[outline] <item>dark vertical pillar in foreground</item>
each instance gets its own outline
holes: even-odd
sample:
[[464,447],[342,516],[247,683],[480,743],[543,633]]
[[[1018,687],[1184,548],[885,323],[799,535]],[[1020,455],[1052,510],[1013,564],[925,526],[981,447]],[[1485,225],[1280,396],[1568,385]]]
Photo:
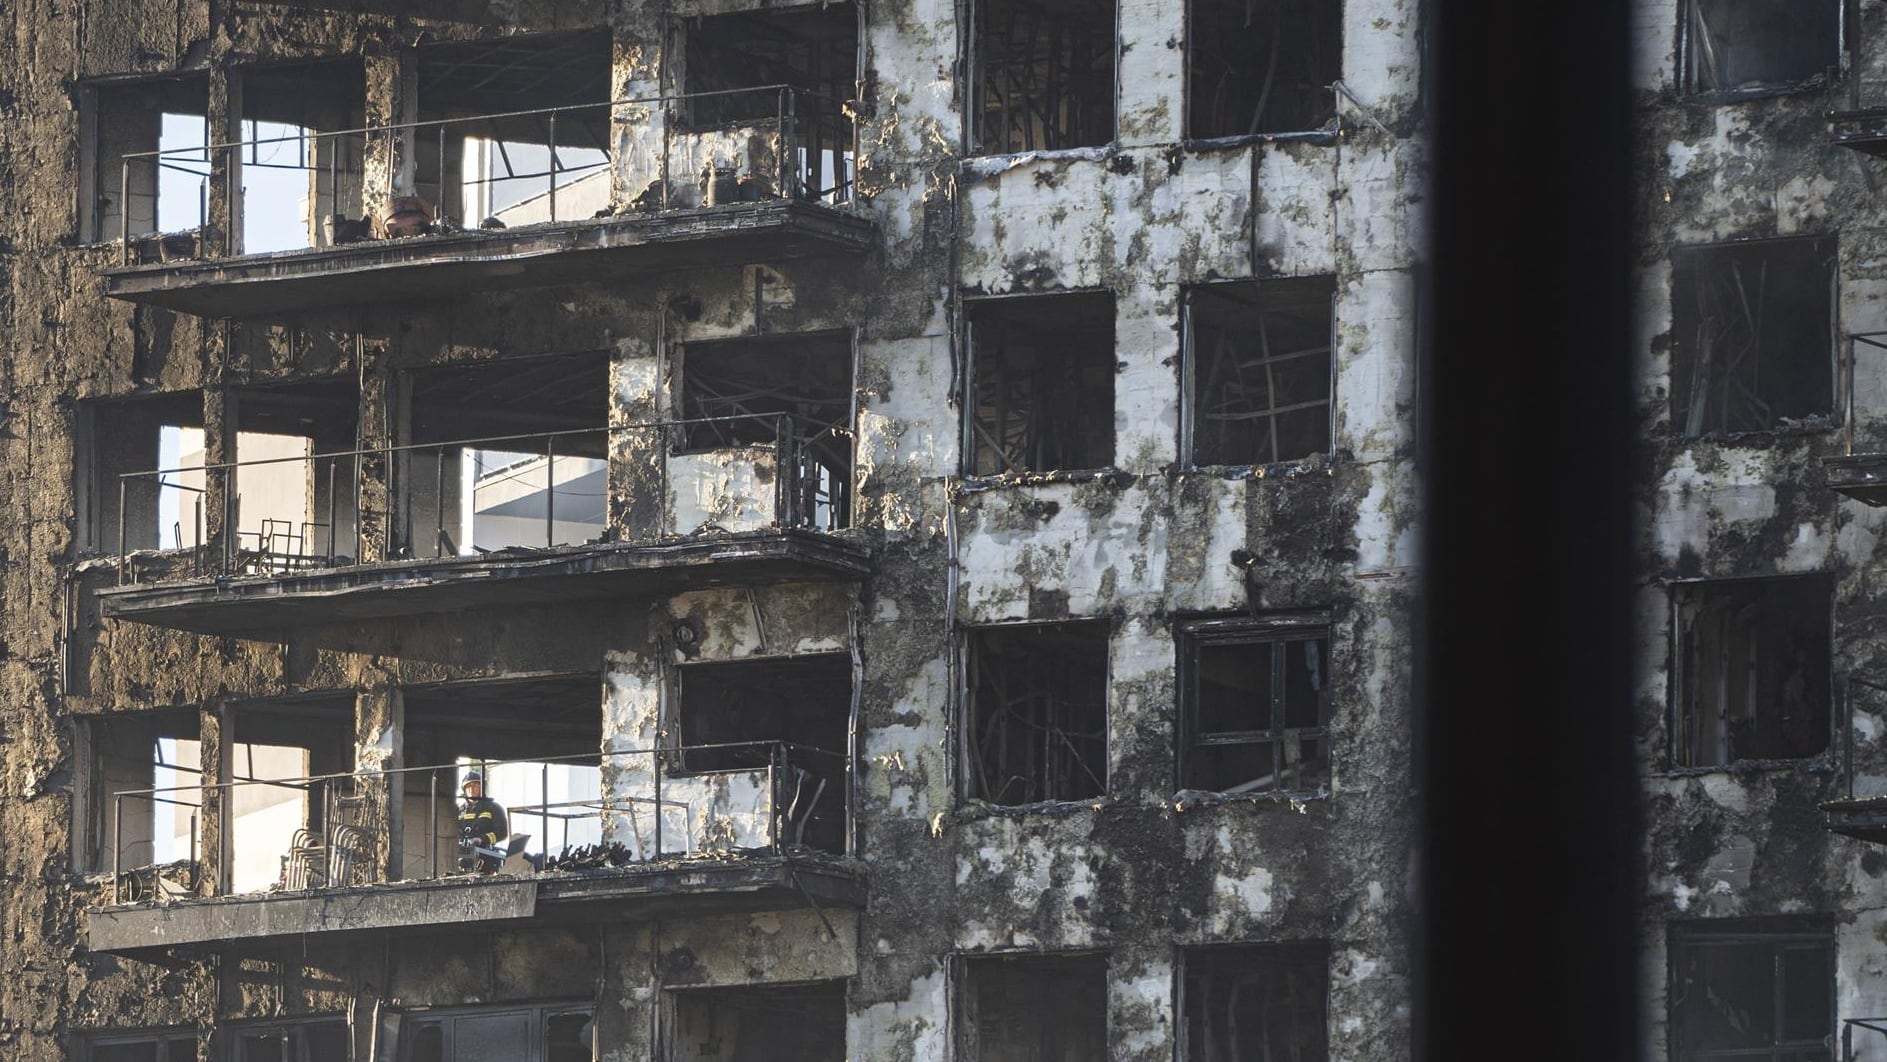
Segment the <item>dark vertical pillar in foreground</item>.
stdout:
[[1421,418],[1426,534],[1416,753],[1423,814],[1415,1022],[1416,1058],[1436,1062],[1473,1058],[1624,1060],[1641,1056],[1635,936],[1639,834],[1630,688],[1631,480],[1634,423],[1630,382],[1630,103],[1627,0],[1531,4],[1431,0],[1427,111],[1434,142]]

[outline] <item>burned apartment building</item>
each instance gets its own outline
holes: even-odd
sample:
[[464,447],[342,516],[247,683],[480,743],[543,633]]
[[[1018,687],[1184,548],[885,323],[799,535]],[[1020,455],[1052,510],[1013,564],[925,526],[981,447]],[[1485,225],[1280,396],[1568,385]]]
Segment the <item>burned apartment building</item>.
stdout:
[[[1416,250],[1422,179],[1415,0],[111,0],[22,0],[0,17],[0,466],[11,516],[0,532],[0,1055],[25,1062],[338,1062],[881,1060],[1391,1060],[1408,1054]],[[460,872],[455,797],[475,767],[526,841],[493,875]]]

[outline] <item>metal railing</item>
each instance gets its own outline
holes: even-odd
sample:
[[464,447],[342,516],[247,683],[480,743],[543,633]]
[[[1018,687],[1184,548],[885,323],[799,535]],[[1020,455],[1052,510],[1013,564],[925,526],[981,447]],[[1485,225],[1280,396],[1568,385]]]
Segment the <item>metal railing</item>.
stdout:
[[[241,165],[306,170],[318,191],[308,207],[321,217],[304,217],[313,247],[423,235],[522,224],[575,222],[604,214],[694,208],[741,200],[788,199],[833,205],[854,201],[858,135],[855,106],[807,89],[777,84],[750,88],[638,97],[336,130],[299,129],[292,135],[261,137],[122,154],[118,176],[116,212],[122,263],[208,258],[239,253],[233,230],[217,248],[202,239],[214,208],[211,176]],[[159,232],[159,171],[180,168],[203,179],[196,230]],[[470,216],[467,189],[517,186],[528,181],[524,198],[478,217]],[[659,129],[632,132],[622,156],[615,151],[613,129],[629,120],[611,113],[615,109],[660,108]],[[489,142],[502,169],[452,178],[465,142]],[[390,229],[386,211],[406,196],[424,200],[425,219]],[[151,232],[133,232],[131,202],[148,197]],[[261,162],[261,148],[294,144],[296,162]],[[511,153],[521,147],[544,152],[542,168],[519,168]],[[262,204],[243,203],[240,183],[229,181],[232,219]],[[605,174],[601,198],[578,183]],[[611,186],[630,190],[631,202],[618,202],[608,193]],[[368,173],[383,170],[386,184],[367,188]],[[342,208],[356,191],[358,219]],[[422,162],[431,164],[430,180],[416,175]],[[401,157],[413,163],[403,171],[390,162]],[[564,154],[585,153],[566,164]]]
[[[537,801],[505,807],[514,836],[535,824],[536,851],[524,853],[533,872],[616,868],[657,861],[746,854],[780,855],[798,847],[849,855],[855,790],[850,759],[843,754],[784,741],[754,741],[619,751],[504,761],[472,761],[279,779],[254,779],[119,791],[111,796],[112,904],[143,893],[138,884],[151,868],[122,866],[120,841],[129,801],[154,817],[158,804],[189,803],[187,793],[223,820],[221,833],[233,840],[222,861],[232,869],[251,843],[280,860],[279,876],[268,892],[334,888],[392,880],[426,880],[474,872],[458,861],[455,795],[461,771],[474,767],[484,770],[488,795],[504,782],[507,767],[538,772]],[[241,820],[229,821],[239,795],[260,788],[300,793],[306,815],[288,836],[245,837]],[[426,799],[425,857],[410,861],[390,836],[388,809],[419,797]],[[593,770],[597,796],[551,800],[552,773],[572,768]],[[408,836],[421,824],[407,820],[402,829]],[[197,859],[193,817],[191,862]]]
[[1854,452],[1855,408],[1855,370],[1857,358],[1857,346],[1864,344],[1877,350],[1887,350],[1887,331],[1848,333],[1841,366],[1842,410],[1844,454],[1852,456]]
[[[1887,1017],[1875,1017],[1871,1018],[1859,1018],[1843,1019],[1841,1038],[1841,1062],[1857,1062],[1854,1043],[1856,1030],[1875,1033],[1887,1038]],[[1887,1057],[1886,1051],[1874,1057]]]
[[[135,495],[145,510],[167,489],[197,493],[191,538],[177,520],[170,545],[186,557],[185,575],[274,576],[354,565],[370,550],[384,560],[443,559],[513,548],[544,548],[610,539],[608,484],[611,460],[647,461],[656,477],[660,508],[657,538],[791,526],[831,532],[847,525],[850,506],[850,435],[840,426],[813,423],[789,414],[745,414],[612,427],[504,435],[122,473],[117,498],[118,583],[136,579],[134,531],[129,522]],[[282,512],[244,511],[246,476],[259,497],[286,495],[309,500]],[[495,453],[509,462],[476,477],[466,477],[465,467]],[[476,501],[480,490],[514,495],[507,503],[493,501],[482,518]],[[222,516],[220,543],[204,519],[204,502]],[[203,481],[201,488],[182,483],[184,477]],[[489,530],[485,541],[474,538],[482,525]],[[490,513],[508,503],[512,515]]]

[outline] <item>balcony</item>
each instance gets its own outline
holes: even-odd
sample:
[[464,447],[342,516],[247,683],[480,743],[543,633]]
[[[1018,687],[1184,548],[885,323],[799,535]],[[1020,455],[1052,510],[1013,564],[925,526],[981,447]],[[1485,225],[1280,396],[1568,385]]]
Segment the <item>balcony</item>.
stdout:
[[713,586],[863,578],[869,571],[868,551],[843,531],[849,518],[850,450],[840,432],[787,415],[747,415],[612,428],[558,430],[130,473],[117,480],[117,543],[151,540],[127,524],[133,513],[161,515],[164,549],[119,551],[116,585],[98,590],[102,616],[209,634],[278,640],[295,627],[436,612],[656,595]]
[[1859,347],[1866,346],[1876,351],[1887,351],[1887,331],[1849,334],[1841,365],[1840,389],[1843,406],[1843,454],[1821,458],[1820,463],[1827,488],[1872,507],[1887,505],[1887,452],[1865,449],[1857,454],[1854,437],[1855,425],[1854,394],[1855,365]]
[[[371,773],[243,780],[221,785],[173,786],[118,792],[111,808],[112,883],[108,902],[88,909],[90,949],[148,959],[174,949],[275,942],[319,933],[420,932],[442,925],[563,925],[654,913],[863,906],[865,881],[850,854],[854,801],[851,768],[842,754],[778,741],[729,743],[491,763],[458,762]],[[224,874],[242,893],[200,897],[177,883],[198,873],[195,858],[168,866],[123,867],[116,857],[122,830],[151,818],[159,835],[187,809],[193,838],[197,810],[212,802],[235,810]],[[514,850],[494,873],[463,868],[453,798],[460,775],[471,766],[480,766],[509,814]],[[397,794],[401,825],[388,825]]]
[[[578,282],[615,281],[700,267],[863,253],[874,243],[875,226],[853,206],[856,127],[846,105],[805,89],[777,86],[511,110],[380,127],[327,130],[276,124],[245,140],[116,153],[118,169],[103,198],[131,205],[100,219],[120,245],[120,265],[102,271],[108,296],[208,317],[244,316]],[[243,202],[244,172],[286,171],[305,188],[298,202]],[[202,191],[191,198],[197,226],[181,228],[175,191],[163,202],[166,177],[179,173],[200,179]],[[218,187],[235,186],[225,214],[239,221],[217,234]],[[413,160],[391,184],[370,192],[370,173],[398,171],[401,158]]]

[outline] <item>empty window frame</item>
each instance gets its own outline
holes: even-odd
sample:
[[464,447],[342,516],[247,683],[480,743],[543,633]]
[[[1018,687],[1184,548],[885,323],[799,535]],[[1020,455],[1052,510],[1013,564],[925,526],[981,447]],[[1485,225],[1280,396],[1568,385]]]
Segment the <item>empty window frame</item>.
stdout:
[[969,372],[965,449],[968,475],[988,475],[1106,468],[1114,462],[1116,357],[1113,295],[1105,291],[981,299],[966,305]]
[[408,384],[407,440],[415,447],[405,452],[398,471],[413,555],[427,557],[466,555],[517,546],[541,547],[601,540],[606,524],[606,450],[609,384],[608,352],[502,359],[412,372]]
[[[853,354],[849,333],[819,333],[686,344],[681,353],[681,403],[686,423],[683,446],[694,459],[671,459],[669,472],[678,507],[692,509],[672,514],[671,530],[688,534],[709,519],[729,530],[746,530],[742,519],[834,531],[848,525],[852,474]],[[724,484],[756,495],[733,501],[712,496],[714,489]],[[782,477],[780,492],[761,488]]]
[[1823,76],[1840,63],[1842,0],[1685,0],[1680,6],[1680,43],[1683,90],[1692,94],[1756,95],[1790,90]]
[[1329,627],[1322,622],[1255,622],[1244,619],[1210,619],[1182,623],[1178,632],[1182,743],[1180,774],[1182,788],[1238,794],[1315,788],[1329,782],[1330,648]]
[[1748,1059],[1790,1062],[1831,1059],[1835,1030],[1835,949],[1831,925],[1816,918],[1793,917],[1673,923],[1670,940],[1669,1037],[1676,1062]]
[[962,1057],[980,1062],[1087,1062],[1107,1056],[1107,960],[1105,954],[964,956],[961,960],[964,986],[958,1011]]
[[201,392],[192,391],[133,398],[81,402],[76,411],[75,491],[81,550],[97,553],[187,547],[201,545],[207,532],[201,452],[203,405]]
[[972,0],[974,25],[968,111],[972,154],[1000,154],[1106,145],[1114,139],[1116,114],[1116,5],[1108,0]]
[[397,1055],[398,1062],[589,1062],[594,1052],[594,1024],[591,1006],[584,1004],[469,1008],[461,1010],[409,1013],[400,1019]]
[[1183,1017],[1180,1062],[1240,1062],[1252,1059],[1275,1059],[1281,1062],[1323,1062],[1328,1057],[1327,1026],[1329,947],[1326,941],[1188,948],[1182,952],[1181,1008]]
[[965,796],[994,804],[1015,805],[1088,799],[1106,793],[1106,732],[1110,624],[1103,619],[1046,624],[1016,624],[972,629],[966,638],[968,710],[964,735]]
[[413,133],[411,191],[437,212],[448,228],[511,227],[525,224],[586,219],[611,208],[609,114],[612,43],[607,29],[421,45],[417,52],[417,95],[421,126]]
[[1294,460],[1331,449],[1335,278],[1322,276],[1201,285],[1188,288],[1184,299],[1187,403],[1191,466],[1252,465]]
[[1717,766],[1743,760],[1808,758],[1827,749],[1831,730],[1831,587],[1825,576],[1788,577],[1682,583],[1671,588],[1675,639],[1674,722],[1675,761],[1677,766]]
[[[80,213],[81,238],[89,242],[197,230],[204,225],[208,210],[208,81],[199,77],[93,84],[84,91],[81,188],[85,191]],[[194,240],[160,247],[157,256],[194,256],[199,250]]]
[[79,776],[75,781],[73,856],[80,873],[149,867],[169,868],[174,871],[135,880],[149,885],[153,894],[186,892],[195,885],[194,863],[201,846],[201,775],[198,756],[199,718],[195,709],[168,709],[75,718]]
[[127,1033],[102,1032],[82,1034],[80,1038],[81,1049],[78,1057],[85,1062],[196,1062],[198,1038],[194,1031],[168,1030]]
[[707,989],[676,990],[668,993],[674,1019],[668,1025],[667,1062],[825,1062],[846,1057],[845,985],[840,980],[813,984],[780,986],[760,985]]
[[1673,337],[1671,367],[1672,424],[1683,436],[1770,430],[1789,420],[1833,413],[1836,246],[1834,238],[1813,237],[1757,241],[1678,249],[1673,255]]
[[1191,0],[1188,27],[1188,138],[1201,139],[1318,129],[1336,117],[1333,84],[1342,77],[1342,3],[1330,0]]
[[226,1057],[229,1062],[351,1062],[352,1046],[345,1016],[337,1016],[294,1021],[239,1025],[230,1027]]
[[312,695],[231,705],[226,712],[232,741],[228,767],[232,783],[225,825],[227,891],[235,894],[357,883],[373,880],[371,836],[379,821],[368,801],[355,798],[351,780],[310,780],[316,776],[341,774],[352,768],[354,701],[349,695]]
[[[230,395],[237,432],[232,506],[243,571],[276,574],[343,561],[356,553],[355,493],[358,387],[353,379],[345,379],[240,389]],[[186,457],[185,464],[201,463],[201,433],[191,440],[198,449]]]
[[243,113],[240,135],[241,194],[234,205],[240,217],[241,251],[254,254],[346,243],[363,211],[364,135],[350,131],[365,127],[363,66],[356,58],[244,69],[241,80]]

